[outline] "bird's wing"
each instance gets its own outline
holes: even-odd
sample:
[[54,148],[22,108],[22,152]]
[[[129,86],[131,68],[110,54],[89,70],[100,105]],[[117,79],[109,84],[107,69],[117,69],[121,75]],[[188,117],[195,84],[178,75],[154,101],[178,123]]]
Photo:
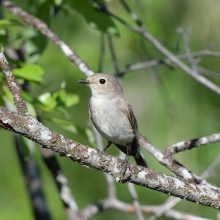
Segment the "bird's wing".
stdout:
[[138,126],[136,118],[133,112],[132,108],[130,104],[127,100],[124,100],[124,104],[125,108],[123,109],[125,109],[125,113],[127,116],[127,117],[129,120],[135,136],[136,140],[139,146],[138,135]]
[[88,105],[88,110],[89,120],[93,122],[91,113],[90,108],[90,101]]
[[89,120],[92,122],[95,127],[97,131],[99,131],[99,133],[101,133],[100,128],[99,130],[98,126],[97,127],[92,116],[91,110],[90,110],[92,107],[91,102],[89,102],[88,109]]

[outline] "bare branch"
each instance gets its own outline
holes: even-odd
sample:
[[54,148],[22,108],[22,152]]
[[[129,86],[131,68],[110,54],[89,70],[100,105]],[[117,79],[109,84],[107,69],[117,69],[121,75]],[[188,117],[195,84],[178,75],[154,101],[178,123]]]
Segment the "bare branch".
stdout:
[[[103,211],[113,209],[127,213],[131,214],[135,213],[135,207],[130,205],[130,204],[123,202],[115,198],[107,198],[95,204],[91,204],[87,206],[76,214],[74,220],[85,220],[90,219],[94,216]],[[187,220],[211,220],[209,219],[208,219],[192,215],[188,213],[185,213],[173,210],[167,210],[164,214],[165,217],[176,219]],[[143,214],[153,214],[158,212],[161,208],[161,206],[141,206],[141,211],[142,209]]]
[[61,200],[62,201],[64,205],[66,210],[66,214],[68,217],[68,219],[74,219],[70,217],[73,215],[73,210],[74,212],[78,210],[78,207],[75,200],[70,188],[69,189],[68,181],[64,174],[63,173],[59,164],[55,156],[55,153],[52,151],[48,149],[43,148],[40,146],[39,146],[43,159],[48,168],[51,172],[53,176],[55,182],[59,191]]
[[[167,57],[166,59],[158,60],[152,60],[138,63],[134,64],[129,64],[118,74],[122,75],[126,73],[127,72],[129,72],[141,69],[152,67],[165,64],[171,68],[172,63],[171,62]],[[220,53],[218,52],[214,52],[207,49],[204,50],[199,51],[195,52],[192,52],[191,51],[190,56],[194,58],[199,57],[208,56],[220,58]],[[200,74],[202,74],[210,76],[216,78],[220,78],[220,74],[206,70],[202,70],[204,69],[200,67],[198,70]],[[187,59],[188,59],[188,54],[178,54],[177,57],[182,60]],[[174,67],[176,66],[172,66],[172,69],[176,68]]]
[[[137,33],[143,37],[147,40],[153,45],[166,57],[174,64],[177,66],[200,83],[214,92],[220,95],[220,87],[219,87],[204,77],[200,75],[195,71],[189,67],[174,55],[165,47],[152,35],[146,30],[145,25],[144,27],[141,21],[140,25],[138,22],[139,27],[134,27],[130,25],[126,22],[117,16],[109,12],[106,12],[128,28],[129,29],[134,32]],[[134,13],[129,7],[129,10],[127,9],[133,19],[133,17]],[[129,5],[125,6],[128,7],[128,6]]]
[[203,68],[202,67],[198,67],[198,70],[200,74],[208,76],[213,78],[220,79],[220,74],[216,72]]
[[156,212],[154,216],[153,216],[148,220],[155,220],[160,217],[169,210],[173,207],[180,201],[182,200],[180,198],[176,198],[170,197],[161,207],[158,211],[159,212]]
[[197,147],[202,146],[213,143],[220,141],[220,133],[216,133],[218,134],[213,134],[205,137],[192,139],[193,140],[182,141],[178,143],[172,145],[165,149],[165,154],[168,155],[173,155],[179,152],[181,152],[187,150],[191,150],[193,148]]
[[141,209],[141,206],[139,202],[137,193],[133,184],[129,183],[128,186],[129,191],[131,196],[132,196],[133,204],[135,208],[136,214],[137,214],[138,220],[143,220],[145,219]]
[[156,158],[162,165],[166,167],[180,177],[185,179],[185,181],[193,182],[196,184],[202,184],[209,185],[209,187],[213,188],[213,185],[209,183],[204,179],[203,179],[185,168],[185,167],[176,160],[172,158],[171,154],[164,152],[162,152],[154,146],[141,134],[139,134],[139,140],[142,147],[144,148]]
[[2,4],[6,7],[8,11],[22,19],[22,20],[28,24],[32,25],[35,29],[44,35],[60,48],[65,55],[70,61],[75,63],[82,73],[84,73],[87,77],[95,73],[87,66],[87,65],[77,54],[74,50],[73,50],[62,40],[54,33],[49,28],[46,23],[45,23],[41,20],[24,11],[11,2],[9,1],[3,1]]
[[[159,209],[158,213],[157,211],[155,215],[150,218],[150,220],[153,220],[161,216],[176,205],[176,204],[180,202],[181,200],[180,198],[176,198],[173,197],[169,198],[162,206],[161,204],[161,209]],[[211,164],[203,173],[201,176],[201,178],[206,178],[210,177],[213,172],[213,171],[220,162],[220,155],[217,156],[217,157]]]
[[0,50],[0,66],[2,70],[5,75],[7,84],[13,96],[14,102],[18,113],[24,115],[28,115],[28,111],[27,106],[22,97],[21,91],[17,82],[11,71],[11,68],[6,59],[3,53]]
[[110,51],[112,57],[112,61],[114,68],[116,76],[119,72],[119,69],[117,60],[113,44],[112,39],[112,37],[109,33],[108,36],[108,43]]
[[101,43],[100,48],[100,55],[99,62],[98,71],[96,72],[100,73],[103,72],[104,55],[105,53],[105,38],[104,33],[101,33],[100,40],[100,45]]

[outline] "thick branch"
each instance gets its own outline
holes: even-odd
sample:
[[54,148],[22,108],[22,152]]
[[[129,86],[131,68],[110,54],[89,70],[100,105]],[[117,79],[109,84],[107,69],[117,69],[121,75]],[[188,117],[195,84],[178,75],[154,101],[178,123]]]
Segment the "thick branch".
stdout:
[[0,107],[0,126],[4,128],[23,135],[47,148],[57,152],[62,156],[65,156],[80,164],[85,165],[110,174],[119,182],[129,182],[149,188],[171,195],[204,205],[216,208],[220,208],[220,190],[213,187],[198,184],[186,183],[180,179],[147,169],[136,165],[130,164],[124,176],[123,173],[123,160],[116,158],[105,153],[101,153],[91,148],[89,148],[50,130],[31,116],[23,116],[10,111],[3,107]]

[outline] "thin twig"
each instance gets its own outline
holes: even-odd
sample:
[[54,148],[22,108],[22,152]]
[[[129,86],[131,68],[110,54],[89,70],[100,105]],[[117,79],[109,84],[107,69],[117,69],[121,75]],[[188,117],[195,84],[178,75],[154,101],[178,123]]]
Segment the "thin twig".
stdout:
[[168,198],[166,202],[162,205],[161,204],[161,208],[148,220],[155,220],[162,216],[165,213],[173,207],[180,201],[182,200],[179,198],[175,198],[171,197],[169,198]]
[[213,78],[220,79],[220,74],[216,72],[203,68],[198,66],[198,70],[200,74],[208,76]]
[[138,219],[139,220],[143,220],[145,219],[141,209],[141,205],[140,205],[137,193],[135,188],[133,184],[129,183],[128,186],[129,191],[133,201],[133,206],[134,204],[135,209]]
[[209,178],[212,174],[214,170],[220,162],[220,153],[216,158],[210,165],[203,173],[201,176],[201,177],[205,179]]
[[[112,13],[107,11],[106,13],[107,13],[113,17],[129,29],[134,32],[137,33],[143,37],[147,40],[153,45],[167,58],[174,64],[184,71],[185,72],[192,77],[197,81],[217,94],[220,95],[220,87],[219,87],[215,84],[204,77],[200,75],[195,71],[182,62],[179,58],[174,55],[157,40],[154,36],[150,34],[142,24],[143,23],[139,24],[138,23],[139,27],[134,27],[130,25],[122,19]],[[129,10],[127,10],[130,14],[132,18],[135,17],[133,16],[134,12],[130,13],[132,11],[129,7]],[[123,1],[126,5],[127,8],[128,6],[128,5]]]
[[96,72],[101,73],[103,72],[104,55],[105,53],[105,37],[104,33],[101,33],[100,39],[101,37],[100,42],[101,46],[100,47],[100,55],[99,62],[98,71]]
[[198,64],[195,60],[191,54],[191,48],[190,50],[189,40],[191,32],[192,29],[191,24],[187,24],[185,32],[181,27],[177,28],[177,33],[181,35],[179,36],[182,36],[184,43],[185,48],[188,60],[191,65],[193,70],[197,72],[198,72],[198,67],[197,69]]
[[193,148],[206,145],[220,141],[220,133],[216,133],[205,137],[192,139],[191,140],[183,141],[179,142],[175,144],[173,144],[165,149],[165,151],[164,151],[166,155],[171,155],[171,156],[177,153],[187,150],[191,150]]
[[[118,74],[122,75],[128,72],[129,72],[141,69],[146,68],[152,67],[160,65],[164,65],[164,64],[173,69],[175,69],[175,66],[173,65],[172,64],[168,58],[160,60],[152,60],[138,63],[134,64],[129,64]],[[211,51],[208,49],[204,49],[206,50],[203,50],[195,52],[191,52],[190,55],[190,56],[194,58],[199,57],[208,56],[220,58],[220,53]],[[201,68],[199,68],[199,73],[206,75],[208,75],[213,77],[218,78],[220,77],[218,73],[213,74],[203,73]],[[178,54],[180,55],[176,55],[179,59],[183,60],[188,59],[188,55],[186,54]]]
[[112,59],[113,67],[114,65],[115,75],[118,75],[119,71],[118,63],[117,60],[113,44],[112,39],[112,37],[109,33],[108,36],[108,43]]
[[68,184],[68,181],[66,177],[63,173],[56,157],[54,152],[48,149],[45,149],[41,147],[39,147],[43,159],[48,168],[52,174],[54,179],[54,181],[56,184],[60,194],[60,198],[63,203],[68,219],[72,219],[73,213],[74,212],[78,211],[78,207],[70,188]]

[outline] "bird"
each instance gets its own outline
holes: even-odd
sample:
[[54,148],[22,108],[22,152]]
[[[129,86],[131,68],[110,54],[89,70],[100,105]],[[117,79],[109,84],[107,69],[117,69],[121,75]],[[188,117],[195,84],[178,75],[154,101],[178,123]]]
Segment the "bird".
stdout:
[[90,87],[92,95],[89,102],[88,109],[89,118],[92,122],[98,131],[108,142],[108,143],[104,150],[105,152],[109,146],[110,147],[112,143],[119,148],[122,152],[126,154],[125,162],[128,163],[128,156],[133,156],[136,162],[136,164],[144,167],[148,168],[148,163],[144,158],[140,148],[139,139],[139,134],[137,121],[133,111],[131,105],[125,96],[124,96],[122,87],[115,77],[113,75],[101,73],[97,73],[90,76],[85,79],[77,81]]

